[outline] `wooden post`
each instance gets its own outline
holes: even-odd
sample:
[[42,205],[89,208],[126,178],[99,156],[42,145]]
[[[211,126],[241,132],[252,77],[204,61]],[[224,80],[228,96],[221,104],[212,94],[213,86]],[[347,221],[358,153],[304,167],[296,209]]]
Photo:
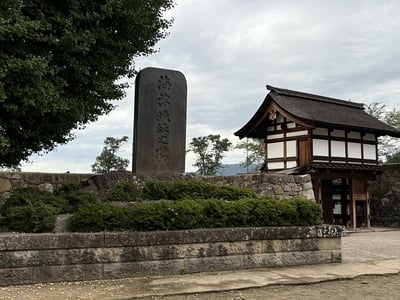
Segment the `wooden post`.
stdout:
[[365,179],[366,199],[366,227],[369,228],[371,227],[370,220],[370,204],[369,189],[368,191],[369,185],[367,179]]
[[354,229],[356,229],[357,224],[356,223],[356,206],[354,194],[354,183],[353,178],[350,178],[350,217],[351,227]]

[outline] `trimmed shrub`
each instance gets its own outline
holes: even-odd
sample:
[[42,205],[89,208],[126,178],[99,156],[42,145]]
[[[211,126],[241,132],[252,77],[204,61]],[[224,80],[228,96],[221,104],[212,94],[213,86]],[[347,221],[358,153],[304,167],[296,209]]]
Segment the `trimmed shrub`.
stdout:
[[80,232],[88,232],[111,231],[117,231],[124,230],[129,223],[128,215],[125,209],[118,207],[111,203],[89,202],[85,202],[79,205],[77,211],[69,218],[69,226],[70,230]]
[[256,199],[248,198],[243,198],[236,201],[233,201],[226,205],[226,209],[227,219],[226,223],[227,227],[243,227],[250,226],[250,221],[252,214],[252,212],[255,206]]
[[175,230],[201,228],[236,227],[291,226],[295,226],[301,224],[305,226],[321,224],[321,209],[319,205],[309,200],[297,199],[276,200],[266,197],[255,198],[245,198],[230,202],[218,199],[206,199],[202,200],[186,199],[170,202],[165,201],[141,203],[137,203],[131,207],[116,207],[108,203],[100,204],[88,203],[81,205],[71,219],[71,229],[79,231],[124,230],[146,231],[159,230]]
[[275,204],[277,209],[277,226],[294,226],[298,224],[299,215],[298,212],[297,208],[296,203],[289,199],[283,199],[285,200],[278,201],[277,200]]
[[160,203],[138,203],[130,209],[129,216],[131,225],[129,228],[138,231],[148,231],[164,229],[165,227]]
[[173,226],[171,229],[190,229],[199,228],[203,222],[204,217],[203,212],[203,202],[196,201],[192,199],[183,199],[172,204],[170,208],[174,215],[171,223]]
[[21,206],[17,206],[8,208],[6,218],[7,228],[12,231],[23,232],[40,233],[49,232],[53,232],[55,228],[56,214],[55,208],[50,205],[46,204],[41,201],[37,201]]
[[69,192],[64,194],[63,197],[66,201],[68,204],[68,212],[72,213],[76,211],[79,207],[80,206],[88,203],[92,203],[95,204],[100,202],[96,195],[92,192],[80,189],[78,190],[73,190]]
[[143,200],[143,191],[141,187],[137,184],[133,182],[124,181],[117,183],[117,184],[112,191],[107,197],[108,202],[109,201],[124,202],[133,202]]
[[56,195],[64,200],[67,208],[61,213],[72,213],[76,211],[78,206],[84,203],[95,203],[99,201],[95,193],[82,189],[82,185],[79,183],[69,183],[64,185],[56,191],[55,191],[54,195]]
[[172,200],[173,199],[169,197],[171,191],[170,191],[172,187],[172,183],[167,181],[148,181],[144,183],[143,192],[143,199],[154,200],[168,199]]
[[190,198],[195,199],[223,199],[228,201],[237,200],[244,197],[249,197],[256,198],[256,193],[250,189],[243,187],[239,187],[227,185],[222,185],[212,184],[199,180],[189,179],[191,180],[179,180],[175,182],[165,181],[149,181],[145,183],[143,190],[143,198],[151,200],[159,200],[163,199],[174,200],[178,200]]
[[309,200],[297,197],[295,197],[291,199],[295,205],[297,209],[298,215],[298,219],[295,225],[298,226],[308,226],[313,225],[322,224],[323,220],[322,215],[322,207],[314,202],[313,202]]
[[3,217],[2,222],[7,229],[12,231],[41,233],[42,232],[52,232],[55,228],[56,215],[68,210],[68,203],[63,198],[53,195],[51,192],[39,190],[38,188],[30,187],[15,190],[13,194],[3,205],[0,210],[1,214]]
[[48,191],[39,190],[38,188],[34,187],[29,187],[27,188],[20,188],[15,190],[11,196],[3,205],[0,209],[0,213],[5,217],[7,217],[8,211],[11,208],[19,206],[25,206],[29,205],[33,203],[40,202],[47,204],[51,206],[55,209],[55,214],[66,212],[68,209],[68,204],[63,198],[59,197]]
[[61,187],[54,191],[54,195],[61,196],[59,197],[63,197],[66,195],[70,194],[70,193],[78,190],[82,190],[82,183],[78,182],[74,182],[76,183],[67,183],[62,185]]
[[226,208],[227,204],[223,201],[215,199],[210,199],[206,200],[200,201],[203,208],[203,212],[204,218],[202,223],[202,227],[209,228],[216,228],[225,227],[226,225],[227,219]]

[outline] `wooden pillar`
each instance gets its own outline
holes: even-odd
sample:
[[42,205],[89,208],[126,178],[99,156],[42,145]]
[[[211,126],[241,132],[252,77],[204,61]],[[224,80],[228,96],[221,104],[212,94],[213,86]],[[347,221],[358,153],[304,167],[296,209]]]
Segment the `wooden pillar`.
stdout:
[[370,204],[369,189],[368,191],[369,186],[368,182],[365,178],[366,195],[366,227],[369,228],[371,227],[370,220]]
[[355,195],[355,191],[353,178],[350,178],[350,191],[349,195],[350,207],[350,227],[354,229],[356,229],[357,224],[356,223],[356,210]]

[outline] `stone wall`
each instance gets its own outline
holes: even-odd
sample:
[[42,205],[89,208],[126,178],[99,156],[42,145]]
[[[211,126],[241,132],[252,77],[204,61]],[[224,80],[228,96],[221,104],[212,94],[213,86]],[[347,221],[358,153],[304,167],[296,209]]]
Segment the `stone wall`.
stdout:
[[378,176],[377,181],[371,183],[369,190],[371,202],[371,222],[372,226],[389,226],[400,227],[400,164],[388,164],[383,166],[384,171],[382,175]]
[[13,190],[20,188],[35,186],[43,190],[53,191],[55,189],[59,187],[64,183],[79,182],[86,180],[94,174],[77,174],[63,173],[59,174],[53,173],[39,173],[17,172],[0,172],[0,205],[10,196]]
[[312,226],[310,227],[279,227],[204,229],[177,231],[94,233],[52,234],[0,234],[0,285],[29,284],[43,282],[72,281],[119,278],[152,275],[180,274],[207,271],[216,271],[241,269],[341,262],[341,237],[343,228],[339,226]]
[[211,183],[222,184],[227,184],[237,186],[242,186],[250,188],[260,195],[269,195],[275,198],[280,199],[296,196],[300,196],[311,200],[315,200],[312,183],[310,175],[299,175],[295,176],[291,175],[256,173],[255,173],[253,174],[244,174],[229,176],[212,176],[204,177],[205,180]]
[[310,175],[301,175],[297,176],[259,173],[253,174],[243,174],[231,176],[208,176],[202,177],[190,175],[177,175],[170,177],[161,176],[153,177],[145,177],[139,176],[130,172],[112,172],[104,175],[84,174],[70,174],[68,173],[60,174],[4,172],[0,172],[0,204],[8,198],[13,190],[19,187],[36,186],[42,189],[53,191],[64,183],[77,182],[85,182],[85,188],[94,192],[102,199],[110,192],[117,182],[122,181],[133,181],[138,183],[142,183],[146,180],[153,179],[166,179],[170,180],[186,178],[196,178],[200,180],[204,180],[211,183],[232,185],[249,187],[259,194],[265,194],[280,199],[293,196],[300,196],[314,201],[314,196],[311,179]]

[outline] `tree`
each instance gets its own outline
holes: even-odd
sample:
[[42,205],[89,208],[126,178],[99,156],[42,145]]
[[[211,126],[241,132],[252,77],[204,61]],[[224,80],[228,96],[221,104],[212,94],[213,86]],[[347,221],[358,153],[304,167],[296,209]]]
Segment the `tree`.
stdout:
[[71,0],[65,1],[1,0],[0,5],[0,166],[17,165],[34,153],[51,151],[56,145],[65,143],[73,139],[72,129],[82,129],[84,125],[111,111],[114,107],[110,100],[118,100],[123,97],[126,84],[120,84],[115,81],[126,75],[132,77],[135,73],[132,58],[153,53],[156,42],[165,37],[172,21],[164,18],[162,14],[173,6],[173,0]]
[[232,144],[227,138],[221,140],[220,135],[209,135],[207,136],[197,137],[192,139],[189,150],[193,152],[198,156],[193,166],[198,167],[198,172],[202,175],[215,175],[217,171],[222,165],[223,153],[229,150]]
[[[400,111],[395,108],[389,111],[384,104],[377,102],[373,102],[366,106],[366,112],[378,119],[396,128],[400,129]],[[400,151],[400,139],[387,136],[379,137],[379,143],[378,152],[379,158],[385,161],[396,162],[392,160],[399,159],[398,158],[398,154]]]
[[387,159],[386,163],[400,163],[400,151],[398,151],[398,152],[392,155]]
[[246,151],[246,158],[242,163],[241,161],[240,165],[247,168],[251,165],[256,164],[260,164],[264,162],[264,141],[261,139],[257,139],[253,138],[255,139],[248,139],[245,141],[238,143],[235,148],[240,149],[242,149]]
[[92,171],[96,173],[107,173],[113,171],[121,171],[125,170],[129,163],[129,159],[123,159],[115,154],[120,150],[121,145],[128,140],[128,136],[123,136],[120,140],[112,137],[107,137],[104,142],[105,145],[100,155],[96,157],[95,163],[92,166]]

